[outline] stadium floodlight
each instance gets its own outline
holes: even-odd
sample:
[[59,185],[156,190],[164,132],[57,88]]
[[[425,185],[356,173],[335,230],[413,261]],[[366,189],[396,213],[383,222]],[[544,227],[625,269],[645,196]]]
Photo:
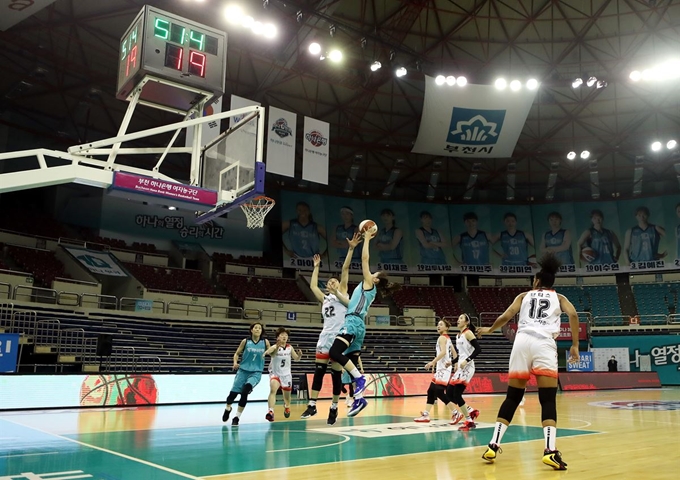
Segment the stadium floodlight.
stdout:
[[529,79],[526,84],[526,88],[529,90],[534,90],[538,88],[538,82],[537,80],[532,78],[533,79]]
[[168,210],[175,211],[177,210],[177,207],[173,206],[168,206],[168,208],[167,206]]
[[241,23],[243,27],[247,28],[251,28],[253,25],[255,21],[253,17],[248,15],[247,15],[243,17]]
[[260,35],[264,33],[264,25],[259,21],[254,21],[251,27],[252,32],[256,35]]
[[677,142],[675,140],[671,140],[667,142],[666,146],[669,150],[673,149],[677,146]]
[[494,84],[496,89],[503,90],[507,87],[507,81],[503,78],[498,78],[495,82]]
[[467,84],[467,80],[466,77],[462,76],[459,76],[456,80],[456,82],[459,87],[463,87]]
[[608,84],[606,81],[602,80],[598,80],[596,84],[596,88],[598,89],[605,88],[609,85]]
[[403,66],[396,69],[395,73],[397,77],[402,77],[406,75],[407,73],[407,69]]
[[642,79],[646,81],[651,80],[653,76],[653,71],[650,69],[644,69],[642,73]]
[[593,76],[590,76],[586,82],[587,87],[591,87],[595,85],[597,81],[597,78]]
[[268,23],[264,25],[263,30],[263,36],[266,38],[272,39],[276,37],[278,32],[277,28],[274,24]]
[[343,56],[342,52],[336,49],[329,51],[328,57],[330,60],[336,63],[342,61]]
[[229,5],[224,11],[225,18],[232,24],[238,24],[242,23],[243,16],[244,16],[243,12],[241,8],[235,5]]
[[518,80],[512,80],[510,83],[510,89],[513,91],[519,91],[521,88],[522,83]]
[[629,77],[631,81],[637,82],[642,79],[642,74],[640,71],[636,70],[635,70],[630,73]]
[[583,82],[582,78],[575,78],[572,82],[571,86],[575,89],[579,87],[583,84]]
[[447,75],[446,80],[447,85],[452,86],[456,84],[456,78],[453,76],[448,76]]
[[585,160],[589,158],[590,156],[590,152],[587,150],[585,150],[581,152],[580,157],[581,159]]
[[662,146],[661,142],[657,141],[656,141],[652,143],[651,146],[652,151],[660,151],[662,147]]
[[377,61],[375,61],[371,64],[370,69],[371,71],[375,72],[381,68],[382,67],[381,62]]
[[577,155],[575,151],[571,151],[567,154],[567,158],[570,160],[574,160],[575,159]]
[[442,75],[438,75],[435,79],[435,83],[440,86],[444,84],[446,80],[446,78]]
[[319,43],[315,42],[314,42],[310,44],[308,48],[309,52],[313,55],[317,55],[320,54],[321,50],[321,46]]

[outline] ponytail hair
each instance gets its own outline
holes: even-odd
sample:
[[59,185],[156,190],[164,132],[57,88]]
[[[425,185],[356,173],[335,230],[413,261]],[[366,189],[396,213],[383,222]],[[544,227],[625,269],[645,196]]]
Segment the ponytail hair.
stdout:
[[376,286],[382,297],[388,297],[401,288],[401,284],[394,282],[389,282],[388,276],[386,272],[382,271],[377,274],[379,281]]
[[549,252],[544,254],[538,262],[541,268],[541,270],[534,276],[539,282],[541,287],[551,288],[554,284],[556,274],[561,266],[561,261],[551,252]]

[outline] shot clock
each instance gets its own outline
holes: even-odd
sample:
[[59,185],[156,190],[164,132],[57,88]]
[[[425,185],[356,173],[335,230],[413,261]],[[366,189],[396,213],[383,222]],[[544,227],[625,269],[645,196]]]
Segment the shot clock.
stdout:
[[[211,92],[216,98],[224,93],[225,85],[227,37],[226,33],[147,5],[137,16],[122,38],[120,46],[117,91],[117,98],[126,100],[132,91],[146,75]],[[157,83],[144,88],[142,98],[150,102],[184,110],[191,94],[180,93],[168,86]]]

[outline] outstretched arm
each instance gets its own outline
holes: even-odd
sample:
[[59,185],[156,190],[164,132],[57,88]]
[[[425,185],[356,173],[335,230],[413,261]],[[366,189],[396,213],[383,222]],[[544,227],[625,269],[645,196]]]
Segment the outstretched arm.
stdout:
[[491,333],[501,327],[508,323],[520,310],[522,301],[526,293],[520,293],[515,299],[512,304],[508,307],[504,313],[499,316],[491,327],[483,327],[478,330],[478,335],[481,339],[481,335]]
[[319,289],[318,285],[318,281],[319,271],[321,260],[320,256],[317,253],[313,258],[314,264],[314,268],[311,279],[310,284],[310,288],[318,301],[323,303],[324,297],[323,292]]
[[362,240],[362,236],[359,232],[355,232],[352,239],[347,239],[348,251],[345,259],[343,265],[341,274],[340,285],[340,289],[343,293],[347,293],[347,287],[349,275],[349,268],[351,264],[354,249]]
[[374,235],[370,235],[368,231],[364,235],[364,244],[362,248],[362,264],[363,282],[363,286],[364,290],[370,290],[373,286],[373,280],[372,275],[370,269],[370,256],[369,247],[370,241]]

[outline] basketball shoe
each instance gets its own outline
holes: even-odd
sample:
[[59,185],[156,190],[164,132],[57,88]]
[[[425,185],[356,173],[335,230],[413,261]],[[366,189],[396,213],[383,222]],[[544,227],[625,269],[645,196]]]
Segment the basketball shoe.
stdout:
[[338,408],[330,408],[327,420],[327,425],[334,425],[336,422],[338,414]]
[[291,414],[290,408],[289,407],[285,407],[284,410],[284,416],[285,418],[289,418]]
[[239,426],[239,417],[234,417],[232,420],[232,426]]
[[225,409],[222,416],[222,421],[225,422],[228,420],[231,412],[231,409],[229,409],[225,408]]
[[265,418],[270,422],[274,422],[274,412],[271,410],[269,410],[266,415]]
[[362,397],[360,398],[356,398],[350,410],[348,411],[347,416],[349,417],[353,417],[359,414],[368,404],[367,400],[366,400]]
[[497,457],[497,453],[502,453],[502,450],[499,445],[493,444],[489,444],[487,450],[482,456],[483,459],[490,463],[493,463]]
[[450,425],[454,425],[459,423],[464,418],[462,414],[458,411],[456,409],[452,415]]
[[306,419],[311,417],[317,414],[317,409],[315,405],[308,405],[306,409],[301,416],[302,419]]
[[552,467],[555,470],[567,470],[567,464],[562,460],[560,452],[556,450],[552,451],[545,449],[543,458],[542,462],[547,465]]
[[473,409],[473,410],[469,412],[469,414],[472,420],[475,421],[478,417],[480,414],[479,410],[475,409]]
[[[355,383],[355,390],[354,394],[355,398],[361,395],[366,388],[367,387],[366,380],[365,376],[362,375],[362,376],[354,379]],[[355,402],[353,403],[356,403],[356,399]]]
[[423,410],[420,417],[414,418],[414,421],[420,423],[429,423],[430,421],[429,413],[424,411]]
[[457,430],[462,431],[469,431],[476,428],[476,424],[472,421],[467,421]]

